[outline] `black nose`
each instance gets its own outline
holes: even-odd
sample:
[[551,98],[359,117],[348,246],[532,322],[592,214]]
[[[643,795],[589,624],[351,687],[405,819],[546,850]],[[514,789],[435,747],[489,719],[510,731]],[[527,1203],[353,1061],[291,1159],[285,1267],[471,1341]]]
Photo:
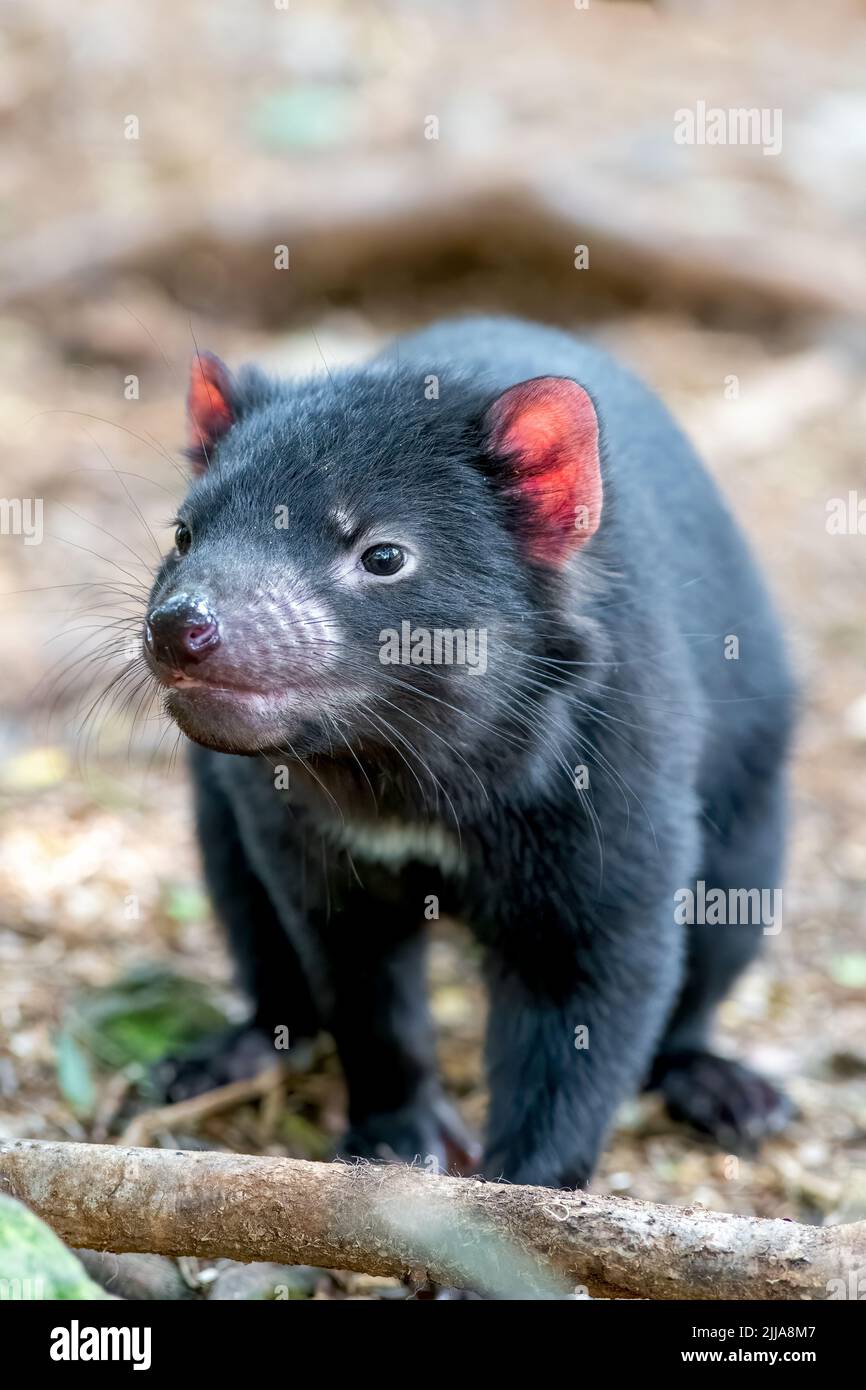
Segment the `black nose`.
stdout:
[[219,644],[220,638],[218,623],[204,599],[181,593],[173,596],[150,612],[145,622],[145,643],[156,661],[176,668],[200,662]]

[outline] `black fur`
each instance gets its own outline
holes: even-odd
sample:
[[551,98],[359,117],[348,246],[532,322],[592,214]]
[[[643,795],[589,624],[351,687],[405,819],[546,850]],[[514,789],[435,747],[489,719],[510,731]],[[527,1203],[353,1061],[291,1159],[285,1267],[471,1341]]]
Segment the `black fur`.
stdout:
[[[168,709],[194,741],[192,765],[207,880],[255,1008],[251,1026],[266,1037],[285,1024],[295,1040],[325,1027],[334,1034],[349,1086],[351,1153],[451,1158],[467,1145],[438,1088],[423,976],[426,902],[463,919],[484,943],[490,1005],[487,1048],[490,1102],[484,1173],[516,1181],[570,1186],[588,1181],[618,1103],[646,1083],[662,1088],[673,1111],[730,1145],[749,1143],[777,1122],[782,1100],[767,1084],[709,1051],[713,1010],[761,944],[762,925],[682,926],[675,919],[675,894],[703,879],[708,889],[777,889],[780,879],[785,812],[784,770],[794,699],[774,616],[745,544],[711,481],[656,396],[602,353],[554,330],[502,319],[443,323],[399,342],[373,365],[312,382],[285,385],[242,373],[233,404],[236,418],[181,510],[194,538],[189,555],[168,557],[154,587],[153,606],[180,592],[205,596],[223,631],[216,675],[258,690],[295,692],[243,706],[196,689],[169,691]],[[562,571],[526,561],[521,513],[484,446],[484,412],[503,388],[542,374],[574,378],[591,394],[600,420],[604,498],[600,530]],[[406,619],[415,627],[488,630],[486,674],[455,666],[382,666],[378,637]],[[381,541],[411,541],[419,564],[400,582],[356,585],[334,576],[351,545],[333,524],[334,507]],[[435,824],[457,865],[413,858],[392,869],[364,855],[362,830]],[[227,1078],[250,1042],[246,1033],[176,1069],[175,1093]],[[274,765],[289,767],[289,791],[275,790]],[[572,770],[587,767],[589,788],[576,791]],[[739,638],[739,659],[725,659],[725,638]]]

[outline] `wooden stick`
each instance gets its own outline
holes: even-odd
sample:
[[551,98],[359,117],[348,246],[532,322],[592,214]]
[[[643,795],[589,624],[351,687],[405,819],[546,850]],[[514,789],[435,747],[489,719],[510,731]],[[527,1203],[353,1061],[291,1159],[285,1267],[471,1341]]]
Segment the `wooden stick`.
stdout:
[[284,1084],[289,1073],[283,1063],[276,1063],[251,1078],[228,1083],[185,1100],[169,1104],[138,1114],[131,1119],[121,1134],[120,1144],[127,1147],[145,1146],[161,1131],[172,1130],[179,1126],[192,1124],[266,1095]]
[[27,1202],[68,1244],[102,1250],[300,1264],[395,1276],[409,1272],[443,1285],[477,1288],[506,1298],[567,1297],[584,1288],[595,1296],[667,1299],[822,1299],[841,1295],[866,1264],[866,1223],[826,1228],[566,1191],[556,1191],[431,1174],[418,1167],[308,1162],[282,1158],[37,1141],[0,1143],[0,1190]]

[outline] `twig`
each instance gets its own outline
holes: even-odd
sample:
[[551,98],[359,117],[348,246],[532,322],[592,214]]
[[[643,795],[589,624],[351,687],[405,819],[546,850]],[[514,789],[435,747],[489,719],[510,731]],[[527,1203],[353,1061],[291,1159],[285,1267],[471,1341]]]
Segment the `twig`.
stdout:
[[274,1091],[286,1080],[287,1072],[280,1062],[267,1068],[254,1077],[233,1082],[187,1099],[143,1112],[129,1122],[120,1136],[120,1144],[131,1147],[147,1145],[160,1130],[171,1130],[231,1109]]

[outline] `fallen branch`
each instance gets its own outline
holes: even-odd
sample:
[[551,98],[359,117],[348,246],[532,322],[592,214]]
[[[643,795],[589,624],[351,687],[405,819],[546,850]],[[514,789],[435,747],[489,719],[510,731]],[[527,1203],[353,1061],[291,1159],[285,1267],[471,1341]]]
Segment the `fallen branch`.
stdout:
[[[866,310],[863,247],[857,237],[843,238],[836,228],[801,226],[790,212],[791,190],[774,189],[773,237],[762,235],[763,225],[745,205],[737,204],[739,216],[721,233],[692,205],[682,185],[672,220],[670,195],[663,199],[637,168],[612,173],[604,156],[576,168],[571,150],[561,164],[529,145],[512,150],[507,169],[493,168],[480,175],[477,160],[457,161],[431,181],[427,155],[377,156],[303,169],[303,199],[291,177],[246,204],[232,197],[191,207],[186,187],[137,216],[79,213],[39,232],[30,231],[0,248],[0,306],[52,304],[58,295],[79,296],[117,276],[133,273],[157,280],[187,303],[189,270],[199,263],[219,268],[215,292],[224,308],[240,316],[253,311],[271,321],[298,312],[297,288],[274,276],[272,257],[260,253],[288,239],[293,260],[304,267],[304,294],[326,293],[343,279],[353,282],[367,265],[381,262],[425,265],[451,248],[496,245],[499,256],[521,257],[574,280],[571,248],[577,238],[591,250],[593,271],[617,285],[651,286],[654,292],[706,301],[707,297],[847,319]],[[835,236],[833,257],[820,255],[829,235]]]
[[824,1228],[600,1196],[433,1175],[415,1167],[306,1162],[283,1158],[32,1141],[0,1143],[0,1190],[23,1200],[69,1244],[93,1249],[312,1265],[394,1276],[410,1273],[446,1285],[478,1288],[507,1297],[566,1297],[580,1285],[596,1296],[668,1299],[823,1299],[844,1289],[866,1264],[866,1223]]

